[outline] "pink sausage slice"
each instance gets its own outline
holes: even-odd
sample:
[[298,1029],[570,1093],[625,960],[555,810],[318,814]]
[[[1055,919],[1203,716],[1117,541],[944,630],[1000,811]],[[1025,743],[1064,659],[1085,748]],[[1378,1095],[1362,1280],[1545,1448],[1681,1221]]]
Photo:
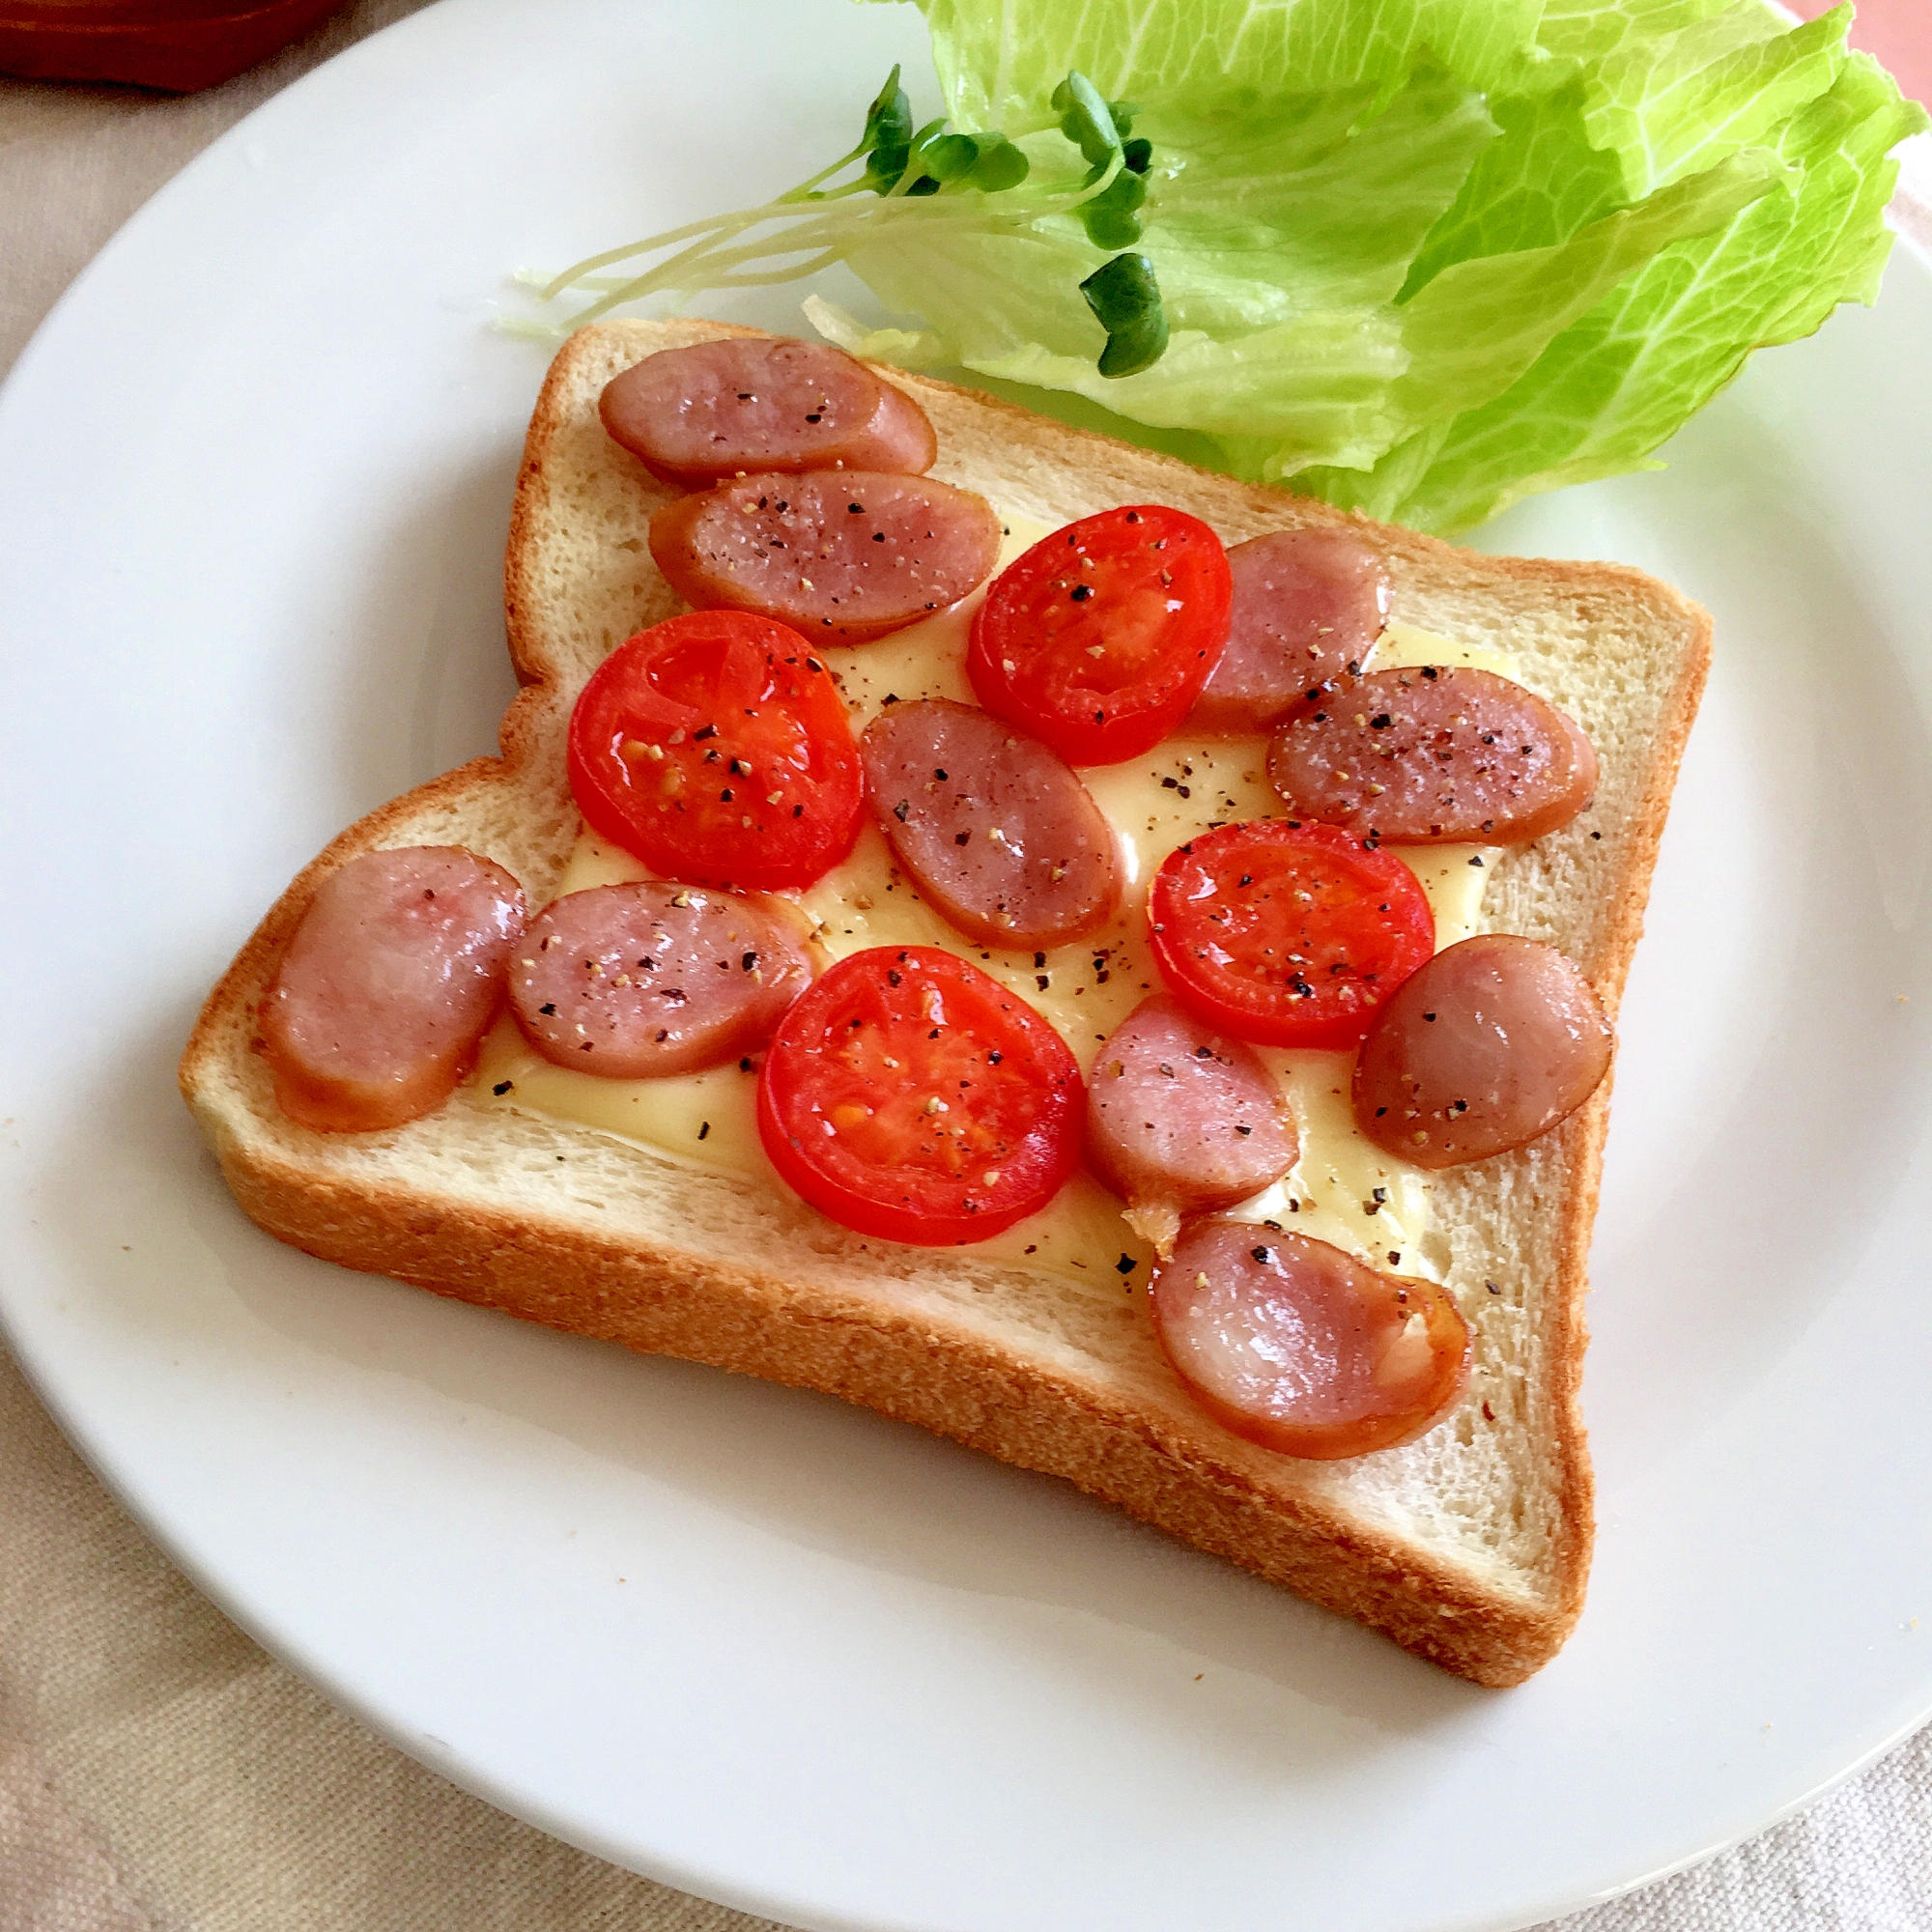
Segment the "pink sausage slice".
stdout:
[[513,1013],[528,1040],[546,1059],[574,1070],[622,1078],[644,1078],[695,1071],[760,1048],[812,975],[801,942],[769,901],[656,881],[597,887],[557,899],[533,920],[510,968],[509,988]]
[[265,994],[259,1014],[261,1047],[272,1075],[277,1104],[292,1121],[325,1131],[367,1131],[398,1125],[427,1113],[446,1099],[467,1068],[500,999],[506,963],[525,923],[522,888],[504,868],[462,847],[412,847],[362,853],[326,879],[318,889]]
[[899,389],[838,349],[790,339],[727,338],[657,353],[617,376],[602,392],[599,412],[608,433],[663,481],[697,489],[741,472],[839,469],[917,473],[928,469],[938,454],[935,433],[922,409]]
[[1090,1071],[1086,1151],[1089,1167],[1105,1185],[1128,1202],[1141,1231],[1164,1248],[1185,1216],[1234,1206],[1286,1176],[1298,1158],[1298,1138],[1293,1117],[1276,1081],[1250,1047],[1212,1033],[1163,994],[1145,999],[1104,1043]]
[[1234,1433],[1265,1447],[1301,1458],[1332,1461],[1398,1445],[1425,1433],[1453,1409],[1466,1382],[1470,1346],[1468,1328],[1445,1290],[1424,1279],[1382,1274],[1331,1245],[1295,1234],[1212,1218],[1190,1223],[1150,1287],[1159,1344],[1195,1399]]
[[740,609],[782,622],[811,637],[864,641],[903,626],[957,601],[992,575],[1003,530],[985,498],[927,478],[847,470],[749,476],[676,500],[651,518],[649,549],[665,578],[693,607]]
[[1598,779],[1597,754],[1581,730],[1560,711],[1519,684],[1479,668],[1433,667],[1378,671],[1303,701],[1278,729],[1269,752],[1269,779],[1293,812],[1396,843],[1480,842],[1500,845],[1527,842],[1567,824],[1591,804]]
[[1314,528],[1265,533],[1228,551],[1234,585],[1229,642],[1187,721],[1199,730],[1215,733],[1263,732],[1273,728],[1296,702],[1335,679],[1358,673],[1386,624],[1390,601],[1390,577],[1379,552],[1361,535],[1350,529]]
[[1057,946],[1092,931],[1112,918],[1122,886],[1116,839],[1110,825],[1076,774],[1048,748],[979,708],[948,700],[919,700],[887,707],[866,730],[861,748],[872,809],[894,851],[923,895],[953,926],[980,945],[1027,949]]
[[1512,935],[1482,935],[1446,949],[1415,973],[1385,1005],[1364,1040],[1353,1078],[1353,1112],[1363,1132],[1384,1149],[1425,1168],[1437,1169],[1484,1158],[1522,1146],[1554,1127],[1594,1093],[1610,1067],[1614,1034],[1589,982],[1577,967],[1553,946]]

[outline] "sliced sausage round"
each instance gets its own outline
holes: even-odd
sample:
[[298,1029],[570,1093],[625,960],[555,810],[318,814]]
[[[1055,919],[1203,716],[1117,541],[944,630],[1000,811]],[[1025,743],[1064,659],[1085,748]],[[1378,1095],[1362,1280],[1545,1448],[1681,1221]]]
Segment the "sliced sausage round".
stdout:
[[1277,730],[1269,753],[1270,781],[1294,812],[1396,843],[1478,842],[1499,845],[1528,842],[1570,822],[1591,803],[1598,779],[1598,761],[1588,739],[1565,714],[1512,680],[1476,668],[1426,667],[1374,672],[1300,702]]
[[1265,732],[1273,727],[1298,700],[1344,675],[1357,674],[1386,625],[1390,601],[1390,575],[1379,552],[1360,533],[1345,527],[1268,532],[1228,550],[1234,588],[1228,644],[1187,721],[1197,728],[1211,733]]
[[872,808],[895,856],[936,910],[960,931],[980,945],[1031,949],[1057,946],[1091,932],[1112,917],[1122,886],[1117,841],[1111,826],[1075,772],[1043,744],[978,708],[950,700],[918,700],[889,706],[867,726],[861,748]]
[[1157,1338],[1172,1364],[1200,1403],[1236,1435],[1288,1455],[1323,1461],[1350,1457],[1412,1440],[1441,1420],[1456,1404],[1467,1379],[1470,1344],[1467,1325],[1445,1290],[1424,1279],[1382,1274],[1330,1244],[1302,1236],[1209,1217],[1184,1227],[1172,1257],[1156,1267],[1150,1292]]
[[592,888],[555,900],[533,920],[510,968],[511,1009],[527,1038],[544,1057],[570,1069],[619,1078],[644,1078],[688,1072],[728,1061],[762,1046],[812,974],[801,942],[775,905],[757,898],[649,881]]
[[670,586],[695,607],[742,609],[790,625],[810,637],[864,641],[945,609],[985,581],[997,563],[1002,532],[998,517],[984,498],[928,478],[849,470],[751,475],[677,499],[651,518],[650,552]]
[[1522,1146],[1557,1125],[1593,1094],[1609,1069],[1614,1035],[1589,981],[1568,957],[1548,944],[1511,935],[1480,935],[1446,949],[1415,973],[1385,1005],[1363,1042],[1353,1078],[1353,1109],[1358,1125],[1378,1145],[1424,1168],[1437,1169],[1484,1158]]
[[1235,1206],[1289,1174],[1299,1154],[1296,1123],[1280,1087],[1251,1047],[1213,1033],[1163,994],[1145,999],[1104,1043],[1090,1071],[1086,1152],[1094,1175],[1152,1225],[1156,1246],[1164,1247],[1186,1216]]
[[619,375],[602,392],[599,409],[607,432],[663,481],[697,489],[741,472],[845,469],[916,473],[927,470],[938,454],[935,434],[924,412],[902,391],[840,350],[791,338],[724,338],[654,354]]
[[362,853],[327,878],[317,890],[263,998],[258,1016],[260,1039],[282,1112],[300,1124],[327,1131],[365,1131],[400,1125],[432,1110],[449,1095],[470,1062],[501,998],[505,967],[526,920],[520,884],[504,868],[462,847],[411,847]]

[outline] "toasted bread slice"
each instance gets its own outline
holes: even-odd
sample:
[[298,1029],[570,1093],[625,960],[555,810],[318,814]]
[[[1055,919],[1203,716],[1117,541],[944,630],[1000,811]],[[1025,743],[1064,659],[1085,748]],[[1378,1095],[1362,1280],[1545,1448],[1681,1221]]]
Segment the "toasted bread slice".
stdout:
[[[678,608],[644,546],[646,518],[670,494],[605,436],[595,407],[604,383],[647,353],[732,331],[704,321],[603,324],[570,338],[537,402],[515,500],[507,556],[508,642],[524,688],[504,719],[501,758],[479,758],[351,827],[293,882],[213,993],[182,1061],[181,1084],[243,1208],[267,1230],[314,1255],[590,1336],[829,1392],[1071,1482],[1488,1686],[1517,1684],[1554,1655],[1579,1615],[1592,1534],[1592,1488],[1578,1406],[1586,1265],[1608,1093],[1534,1146],[1433,1179],[1451,1289],[1474,1331],[1474,1369],[1461,1408],[1415,1443],[1343,1463],[1297,1462],[1238,1440],[1196,1407],[1159,1353],[1141,1293],[1096,1292],[975,1255],[860,1241],[772,1182],[707,1171],[558,1119],[456,1095],[429,1117],[389,1132],[327,1136],[283,1119],[253,1043],[255,1007],[320,879],[363,849],[416,843],[463,843],[515,871],[535,905],[553,895],[580,830],[563,771],[566,725],[576,693],[613,645]],[[1598,748],[1603,777],[1596,806],[1573,827],[1501,858],[1488,887],[1485,925],[1550,940],[1582,964],[1613,1014],[1636,938],[1670,791],[1709,663],[1710,619],[1667,587],[1626,568],[1485,557],[1401,530],[1369,526],[1391,562],[1397,619],[1514,656],[1525,681],[1577,717]],[[1232,543],[1267,529],[1341,521],[1324,505],[1229,480],[937,382],[893,374],[931,415],[942,448],[935,474],[1049,526],[1123,501],[1165,501],[1203,517]]]

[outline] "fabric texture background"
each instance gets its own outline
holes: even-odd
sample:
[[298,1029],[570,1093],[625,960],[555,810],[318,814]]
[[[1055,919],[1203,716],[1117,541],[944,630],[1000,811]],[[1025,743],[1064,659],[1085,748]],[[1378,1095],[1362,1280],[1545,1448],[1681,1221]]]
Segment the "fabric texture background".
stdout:
[[[156,1550],[69,1448],[11,1360],[0,1351],[0,1932],[752,1932],[765,1922],[687,1896],[580,1853],[462,1793],[338,1712],[228,1622]],[[0,80],[0,372],[6,371],[57,296],[128,215],[205,145],[264,99],[348,43],[415,10],[422,0],[364,0],[267,66],[213,92],[185,99]],[[1696,1869],[1559,1921],[1562,1932],[1932,1932],[1932,1731],[1924,1732],[1798,1818]],[[1932,8],[1923,0],[1867,0],[1894,36],[1885,49],[1903,70],[1918,31],[1917,84],[1932,91]],[[1932,163],[1919,154],[1924,205],[1932,209]],[[1932,223],[1922,209],[1906,219],[1930,243]]]

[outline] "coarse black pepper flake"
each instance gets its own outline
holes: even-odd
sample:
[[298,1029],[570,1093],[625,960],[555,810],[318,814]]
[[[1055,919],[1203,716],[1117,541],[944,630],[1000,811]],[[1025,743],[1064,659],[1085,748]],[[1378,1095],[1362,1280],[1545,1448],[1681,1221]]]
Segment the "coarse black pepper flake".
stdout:
[[1487,1291],[1493,1295],[1500,1295],[1502,1292],[1501,1288],[1492,1280],[1485,1283]]
[[554,1016],[557,1010],[554,1003],[547,1003],[539,1008],[540,1014],[547,1016]]
[[907,821],[909,813],[909,801],[901,800],[894,809],[894,816],[903,823]]
[[495,1084],[492,1091],[496,1095],[500,1097],[512,1091],[513,1083],[508,1079]]
[[716,724],[708,724],[693,731],[692,736],[694,742],[703,741],[715,737],[717,733]]
[[1123,1276],[1131,1274],[1138,1264],[1135,1259],[1123,1252],[1116,1264],[1117,1270]]
[[697,1137],[698,1141],[702,1142],[707,1138],[711,1129],[711,1124],[708,1120],[701,1122]]
[[1274,1250],[1264,1244],[1251,1249],[1251,1258],[1259,1264],[1269,1264],[1274,1261]]

